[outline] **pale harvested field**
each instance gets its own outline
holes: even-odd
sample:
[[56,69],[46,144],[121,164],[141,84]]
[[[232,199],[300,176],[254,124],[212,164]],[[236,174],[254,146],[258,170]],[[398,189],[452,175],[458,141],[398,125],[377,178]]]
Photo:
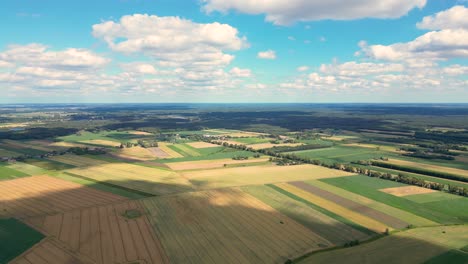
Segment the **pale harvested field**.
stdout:
[[459,169],[455,168],[434,165],[422,163],[408,161],[392,159],[389,159],[387,163],[405,166],[423,169],[446,173],[449,173],[466,177],[468,177],[468,170]]
[[226,143],[232,145],[245,145],[247,144],[231,140],[223,140],[222,143]]
[[191,156],[192,157],[201,156],[201,154],[195,150],[183,144],[175,144],[174,147],[185,155],[187,156]]
[[195,161],[179,162],[167,163],[166,165],[173,170],[191,170],[204,169],[223,168],[226,163],[226,165],[239,164],[247,164],[252,163],[265,162],[269,160],[269,158],[251,158],[253,159],[243,160],[224,159],[214,160],[207,160]]
[[172,144],[163,142],[159,142],[158,145],[159,149],[166,153],[171,158],[180,158],[184,156],[175,151],[168,147],[170,145],[174,145]]
[[139,160],[144,161],[153,160],[157,158],[157,156],[150,150],[149,149],[138,146],[133,146],[135,147],[127,148],[120,149],[116,152],[112,154],[114,155],[122,158]]
[[89,147],[88,145],[76,143],[70,142],[61,141],[59,142],[54,142],[50,144],[50,146],[55,147],[63,147],[65,148],[80,147],[82,148]]
[[107,164],[108,162],[101,160],[97,159],[93,159],[88,157],[77,155],[69,154],[65,154],[67,155],[61,155],[49,157],[48,159],[75,166],[83,167],[84,166],[92,166],[104,164]]
[[258,166],[240,167],[216,169],[204,171],[199,171],[181,172],[182,175],[191,181],[193,185],[201,189],[209,189],[225,187],[252,185],[257,185],[290,181],[297,181],[354,175],[343,171],[335,170],[313,165],[306,164],[304,165],[286,166],[266,165]]
[[217,133],[224,135],[222,136],[239,137],[254,137],[262,135],[268,135],[265,133],[249,132],[245,131],[235,130],[212,129],[208,129],[203,131]]
[[324,139],[334,141],[344,141],[342,140],[357,138],[354,136],[326,136],[321,138]]
[[349,209],[321,197],[313,194],[309,192],[287,183],[281,183],[275,185],[280,188],[296,195],[310,202],[315,204],[320,207],[325,208],[329,211],[334,213],[361,225],[377,233],[383,233],[388,227],[388,230],[392,230],[392,228],[380,222],[368,217]]
[[279,144],[265,143],[261,143],[257,144],[252,144],[247,146],[250,147],[254,149],[255,150],[271,148],[276,147],[281,147],[285,146],[294,147],[299,146],[304,144],[300,143],[283,143]]
[[[169,263],[166,255],[145,214],[145,210],[138,201],[129,201],[126,202],[77,210],[54,215],[42,216],[28,219],[28,223],[49,235],[55,237],[65,244],[74,251],[79,253],[98,263],[106,264],[123,263]],[[142,214],[141,216],[131,219],[124,216],[127,210],[136,210]]]
[[95,139],[94,140],[90,140],[78,141],[80,142],[89,144],[105,146],[114,147],[118,147],[122,144],[119,142],[107,140]]
[[194,148],[200,149],[201,148],[206,148],[219,147],[219,145],[214,144],[206,142],[199,141],[201,142],[197,142],[185,143],[188,145]]
[[171,262],[176,263],[283,263],[290,258],[331,245],[331,243],[289,218],[251,196],[237,189],[220,190],[183,194],[181,195],[144,199],[143,203],[149,211],[150,220],[168,255]]
[[67,172],[94,180],[108,183],[147,193],[159,195],[191,190],[191,184],[184,178],[175,172],[167,170],[123,163],[113,163],[109,164],[105,164],[83,168],[76,168],[67,170]]
[[141,135],[146,136],[153,135],[152,133],[141,131],[130,131],[127,133],[135,135]]
[[390,235],[375,241],[354,247],[315,254],[300,262],[313,264],[330,263],[364,264],[379,263],[411,264],[416,263],[424,263],[430,259],[451,249],[458,249],[466,245],[468,238],[468,225],[462,225],[460,226],[452,226],[432,227],[418,228]]
[[70,182],[48,176],[33,176],[31,177],[22,178],[0,182],[0,216],[27,217],[61,212],[73,209],[111,203],[118,201],[126,200],[126,198]]
[[396,187],[390,188],[380,189],[380,191],[391,194],[395,196],[401,197],[411,195],[419,194],[432,193],[437,191],[431,189],[419,187],[417,186],[403,186],[401,187]]
[[161,148],[157,147],[151,147],[153,148],[148,148],[148,149],[155,157],[160,158],[169,158],[170,156],[170,155],[163,151]]
[[53,238],[46,238],[36,245],[21,255],[10,262],[10,264],[91,264],[95,262],[81,255],[71,251],[63,246],[57,239]]

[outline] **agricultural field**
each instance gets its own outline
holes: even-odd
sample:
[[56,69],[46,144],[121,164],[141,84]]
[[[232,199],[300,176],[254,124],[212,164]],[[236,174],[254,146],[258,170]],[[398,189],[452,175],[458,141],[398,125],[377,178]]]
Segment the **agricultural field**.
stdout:
[[[354,247],[315,254],[297,263],[360,263],[400,263],[404,264],[417,263],[433,263],[430,261],[452,250],[457,250],[465,246],[468,240],[468,226],[462,225],[460,226],[452,226],[432,227],[418,228],[394,234],[375,241]],[[447,258],[443,258],[440,263],[465,263],[468,258],[468,254],[458,251],[462,256],[462,262],[450,262]]]
[[261,143],[257,144],[252,144],[247,146],[255,150],[272,148],[275,147],[282,147],[286,146],[290,147],[294,147],[299,146],[304,144],[300,143],[282,143],[278,144],[268,143]]
[[171,262],[176,263],[185,263],[189,262],[202,263],[283,263],[288,259],[309,252],[329,247],[331,243],[298,223],[251,196],[236,189],[226,189],[184,194],[176,196],[144,199],[143,203],[149,212],[148,217],[163,245]]
[[182,176],[187,179],[198,189],[210,189],[226,187],[264,184],[289,181],[295,181],[315,179],[339,177],[353,175],[350,173],[329,169],[312,165],[283,166],[267,165],[260,166],[255,166],[215,169],[204,171],[195,171],[181,172]]
[[403,160],[394,159],[390,159],[387,161],[385,161],[385,163],[398,165],[410,168],[415,168],[429,171],[433,171],[445,173],[450,173],[450,174],[462,176],[468,178],[468,170],[453,168],[448,167],[429,164],[422,163]]
[[381,150],[367,148],[355,147],[351,147],[337,146],[335,147],[325,148],[292,152],[288,153],[302,157],[309,158],[315,160],[319,160],[323,162],[328,164],[339,163],[347,163],[354,162],[362,160],[369,160],[377,158],[386,157],[390,156],[389,153]]
[[73,175],[116,186],[120,186],[124,188],[150,194],[159,195],[179,192],[188,191],[192,189],[190,182],[186,179],[182,177],[177,173],[169,170],[123,163],[112,163],[110,164],[104,164],[67,170],[65,172]]
[[94,159],[90,157],[80,155],[76,155],[68,154],[66,155],[62,155],[49,157],[50,160],[79,167],[88,166],[93,166],[97,165],[106,164],[107,162],[98,159]]
[[158,159],[158,155],[154,154],[159,152],[152,150],[155,148],[145,148],[138,146],[133,146],[135,147],[118,149],[117,151],[112,153],[112,155],[120,158],[132,160],[146,161],[151,160]]
[[0,181],[0,213],[0,217],[16,217],[21,218],[60,212],[70,210],[75,208],[79,208],[125,200],[126,198],[120,196],[90,188],[60,179],[43,175],[45,176],[34,176],[5,181]]
[[137,201],[131,201],[120,203],[71,211],[59,214],[36,217],[28,219],[28,223],[37,228],[46,234],[57,238],[61,242],[68,246],[73,252],[77,252],[95,262],[104,264],[141,262],[146,263],[168,263],[167,257],[160,243],[159,239],[154,233],[152,227],[145,215],[145,211],[141,204]]
[[19,221],[13,218],[5,219],[0,218],[0,264],[6,264],[14,258],[24,252],[32,246],[40,241],[44,236],[37,231]]
[[255,159],[241,160],[226,159],[210,160],[192,161],[167,163],[166,165],[171,169],[176,171],[189,170],[195,170],[210,169],[221,168],[229,166],[245,166],[250,164],[254,165],[257,163],[263,163],[268,162],[269,158],[253,158]]
[[197,149],[210,148],[215,147],[219,147],[218,145],[210,143],[199,141],[201,142],[191,142],[186,144],[192,147]]
[[25,173],[6,166],[5,165],[7,164],[1,164],[0,162],[0,181],[2,180],[6,180],[18,178],[26,176],[28,176],[29,175]]

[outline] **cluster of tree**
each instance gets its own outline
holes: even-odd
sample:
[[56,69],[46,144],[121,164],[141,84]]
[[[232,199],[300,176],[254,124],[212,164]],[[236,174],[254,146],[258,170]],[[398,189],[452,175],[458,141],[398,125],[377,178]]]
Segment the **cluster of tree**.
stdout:
[[77,155],[85,155],[87,154],[92,155],[96,155],[105,154],[106,153],[105,149],[101,148],[95,148],[91,149],[87,147],[81,148],[83,147],[73,147],[68,149],[68,152]]
[[139,140],[138,139],[137,144],[144,148],[157,147],[158,147],[158,143],[155,141],[143,140]]
[[345,248],[350,247],[356,246],[360,244],[359,240],[355,240],[347,242],[344,244],[344,246]]
[[50,128],[40,127],[33,128],[28,128],[24,130],[18,131],[0,131],[0,139],[22,140],[29,139],[41,139],[50,138],[69,135],[74,133],[79,130],[72,128],[64,128],[54,127]]
[[442,155],[430,153],[423,151],[416,151],[418,152],[407,153],[401,154],[404,156],[420,158],[425,159],[432,159],[449,160],[455,160],[455,157],[451,155]]
[[463,142],[464,143],[468,143],[468,132],[458,132],[450,131],[446,132],[424,131],[425,132],[421,131],[415,133],[414,137],[417,139],[432,140],[439,142],[458,144]]
[[403,171],[431,176],[441,178],[460,181],[464,182],[468,182],[468,178],[461,176],[448,173],[444,172],[435,171],[419,168],[410,167],[399,165],[387,163],[376,161],[372,161],[372,165],[375,166]]
[[286,158],[281,158],[271,157],[270,156],[269,161],[274,163],[279,166],[289,166],[302,164],[302,162],[295,160],[288,159]]
[[131,142],[122,142],[119,147],[120,148],[130,148],[136,146],[138,146],[138,144],[135,144]]
[[247,160],[250,158],[247,156],[235,156],[231,158],[234,160]]

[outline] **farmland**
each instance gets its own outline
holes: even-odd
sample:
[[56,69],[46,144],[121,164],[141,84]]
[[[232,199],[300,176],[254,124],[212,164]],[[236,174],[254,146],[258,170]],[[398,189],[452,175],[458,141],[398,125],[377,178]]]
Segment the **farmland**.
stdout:
[[[50,117],[55,122],[40,121],[51,126],[38,128],[38,132],[0,130],[0,173],[0,255],[15,264],[108,263],[130,264],[171,263],[373,263],[463,263],[466,258],[468,211],[468,199],[465,194],[466,182],[427,173],[379,166],[381,162],[410,168],[466,176],[467,142],[463,142],[463,135],[444,134],[442,138],[439,133],[467,133],[465,128],[433,132],[422,129],[432,119],[414,115],[401,121],[402,115],[388,115],[383,121],[370,115],[358,120],[355,112],[349,116],[339,113],[345,108],[328,112],[326,105],[317,112],[246,110],[219,112],[218,106],[194,107],[181,110],[160,110],[136,111],[130,105],[114,111],[83,106],[87,112],[74,108],[57,120],[49,113],[37,114],[37,118]],[[434,118],[438,127],[452,127],[444,121],[450,119],[454,127],[461,122],[458,117]],[[25,118],[23,114],[13,112],[3,117]],[[19,235],[13,239],[10,229]],[[289,109],[280,105],[274,109]]]

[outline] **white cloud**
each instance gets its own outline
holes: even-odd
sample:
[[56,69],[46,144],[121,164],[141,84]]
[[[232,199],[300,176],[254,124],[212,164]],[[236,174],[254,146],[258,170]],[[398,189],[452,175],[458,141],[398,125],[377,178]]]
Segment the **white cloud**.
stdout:
[[319,41],[321,42],[325,42],[327,40],[324,36],[320,36],[322,37],[319,37]]
[[97,38],[104,40],[112,50],[126,54],[137,53],[141,53],[150,56],[158,61],[162,66],[181,67],[201,67],[224,66],[229,65],[235,56],[225,53],[225,51],[236,51],[248,46],[246,39],[240,36],[237,29],[229,25],[216,22],[204,24],[193,22],[189,20],[176,17],[160,17],[153,15],[139,14],[123,16],[118,22],[110,21],[106,21],[99,24],[93,25],[93,35]]
[[231,74],[236,77],[251,77],[252,74],[250,69],[242,69],[237,67],[233,67],[229,72]]
[[411,10],[416,7],[421,8],[425,6],[427,0],[382,0],[378,1],[372,0],[354,0],[350,1],[332,0],[327,1],[319,0],[295,0],[291,1],[277,0],[265,0],[261,1],[255,0],[203,0],[204,4],[203,9],[208,13],[216,11],[225,12],[232,10],[248,14],[265,14],[268,21],[278,25],[285,25],[300,21],[311,21],[327,19],[342,20],[348,20],[364,18],[397,18],[407,14]]
[[91,50],[71,48],[61,51],[50,51],[47,46],[41,44],[33,43],[26,45],[12,45],[8,46],[6,51],[0,53],[0,60],[14,65],[46,67],[52,67],[73,70],[89,69],[98,68],[106,65],[110,60],[94,53]]
[[464,29],[468,29],[468,8],[461,6],[455,6],[447,10],[437,13],[432,16],[428,16],[424,17],[422,21],[417,23],[417,27],[421,29],[437,30],[448,29],[458,29],[462,28]]
[[120,66],[125,72],[133,74],[145,74],[154,75],[158,73],[158,72],[154,66],[148,63],[132,62],[134,63],[129,63],[121,64]]
[[292,36],[288,36],[288,40],[293,41],[297,40],[296,39],[296,38]]
[[322,64],[320,68],[320,72],[326,74],[331,74],[341,76],[365,76],[378,74],[392,72],[402,72],[406,68],[401,64],[376,63],[367,62],[363,63],[353,61],[349,62],[346,62],[342,64],[330,64],[328,65]]
[[257,57],[261,59],[269,59],[271,60],[276,59],[276,52],[272,50],[266,50],[268,51],[264,51],[258,52]]
[[460,75],[468,75],[468,66],[464,66],[456,64],[455,65],[451,65],[449,66],[444,68],[443,71],[445,74],[453,76]]
[[304,72],[310,69],[309,68],[308,66],[299,66],[296,70],[300,72]]
[[419,28],[439,30],[428,32],[411,41],[404,43],[397,43],[389,45],[369,45],[365,42],[360,42],[359,46],[361,47],[362,51],[355,54],[364,54],[371,58],[379,60],[411,62],[415,64],[423,64],[429,61],[447,60],[455,58],[468,58],[468,38],[467,17],[468,13],[466,8],[462,7],[456,7],[438,13],[433,16],[425,17],[418,25]]

